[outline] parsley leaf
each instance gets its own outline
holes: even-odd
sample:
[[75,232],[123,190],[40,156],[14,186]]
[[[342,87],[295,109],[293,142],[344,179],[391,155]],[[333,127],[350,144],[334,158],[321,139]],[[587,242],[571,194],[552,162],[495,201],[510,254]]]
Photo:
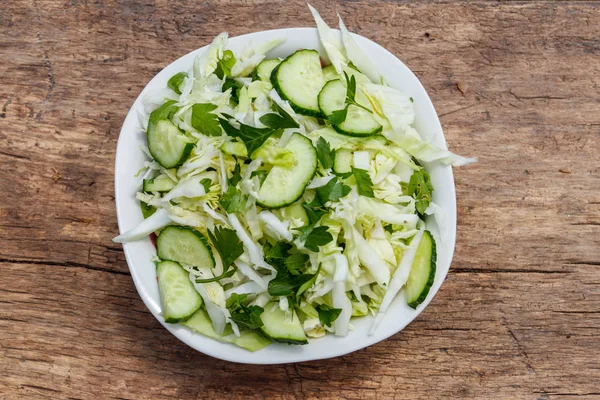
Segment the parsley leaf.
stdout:
[[339,182],[338,181],[337,177],[333,177],[325,186],[320,187],[316,189],[316,196],[318,197],[322,204],[324,204],[329,201],[335,201],[346,196],[351,190],[350,186],[344,184]]
[[269,113],[264,115],[260,117],[260,121],[266,126],[270,128],[276,129],[297,128],[300,126],[294,119],[291,115],[290,115],[281,107],[274,101],[274,105],[278,113],[278,114],[273,113]]
[[251,330],[260,328],[263,324],[260,315],[265,311],[262,307],[255,305],[247,306],[247,294],[241,295],[234,293],[226,300],[226,306],[230,312],[232,320],[242,329],[249,329]]
[[300,296],[308,289],[312,286],[313,286],[320,272],[321,268],[321,264],[319,264],[319,266],[315,274],[313,274],[312,278],[301,285],[297,291],[295,300],[297,301],[295,302],[299,302]]
[[224,50],[222,57],[217,63],[217,67],[214,72],[220,80],[224,77],[231,77],[231,69],[235,65],[236,61],[234,54],[231,50]]
[[320,137],[317,143],[317,157],[323,168],[328,169],[332,167],[334,160],[335,150],[331,150],[330,145],[323,137]]
[[171,119],[175,113],[179,108],[175,105],[177,101],[171,100],[166,102],[161,106],[154,110],[150,115],[149,120],[149,124],[156,124],[158,121],[163,120]]
[[278,131],[277,129],[265,128],[258,128],[240,123],[240,128],[238,129],[233,126],[227,119],[219,118],[220,123],[227,135],[240,138],[246,146],[248,154],[250,155],[263,144],[273,134]]
[[288,252],[293,246],[288,243],[279,241],[272,246],[266,249],[265,254],[265,258],[270,260],[277,259],[284,259],[288,256]]
[[240,90],[243,86],[233,79],[229,78],[226,78],[221,88],[224,93],[226,90],[231,88],[231,99],[236,103],[240,102],[239,101],[239,92]]
[[240,165],[236,162],[233,173],[232,177],[228,180],[230,184],[231,185],[235,186],[240,182],[242,178],[241,174],[241,170]]
[[300,232],[298,239],[302,242],[303,241],[306,248],[317,253],[319,250],[318,246],[322,246],[332,241],[334,237],[328,231],[328,226],[323,226],[315,227],[312,225],[308,225],[294,229]]
[[347,117],[348,109],[348,105],[346,105],[343,109],[334,111],[334,112],[327,117],[328,122],[333,125],[338,125],[345,121]]
[[223,207],[227,213],[238,213],[244,211],[246,208],[247,199],[237,187],[233,185],[229,185],[227,191],[223,195],[219,202]]
[[208,136],[221,136],[222,132],[217,115],[212,113],[217,107],[216,105],[209,103],[200,103],[192,105],[192,109],[191,124],[194,129]]
[[[328,212],[320,204],[317,206],[310,205],[316,202],[314,200],[310,203],[303,203],[302,205],[306,212],[309,220],[309,224],[314,225],[320,220],[322,216]],[[317,201],[319,199],[316,197]]]
[[221,257],[224,268],[226,269],[244,252],[243,246],[236,233],[235,230],[219,226],[214,229],[214,233],[208,230],[209,237],[213,245]]
[[205,178],[200,181],[200,182],[203,186],[205,190],[206,193],[208,193],[210,189],[211,183],[212,185],[212,180],[208,178]]
[[240,137],[245,144],[246,145],[248,154],[250,155],[257,149],[262,146],[267,139],[278,130],[266,128],[257,128],[244,124],[240,124]]
[[413,172],[408,185],[408,192],[412,197],[416,199],[415,205],[416,209],[420,215],[423,215],[425,211],[428,207],[432,197],[433,187],[431,183],[429,174],[422,168],[421,170]]
[[373,183],[371,179],[367,170],[355,168],[352,168],[352,173],[356,180],[358,194],[367,197],[374,197],[373,188],[372,190]]
[[291,255],[285,259],[285,265],[290,273],[293,275],[300,275],[300,270],[305,266],[309,259],[308,255],[300,253],[296,253]]
[[344,70],[345,79],[347,83],[346,103],[351,104],[355,103],[356,87],[356,82],[355,77],[353,74],[349,77],[347,73]]
[[182,92],[181,93],[180,87],[184,79],[188,77],[188,74],[185,72],[179,72],[171,77],[168,81],[167,86],[177,93],[177,94],[181,94]]
[[275,278],[269,282],[268,289],[268,293],[273,296],[295,296],[297,298],[313,284],[316,280],[316,278],[320,271],[320,266],[315,274],[310,274],[292,275],[285,266],[277,267],[277,274]]
[[338,125],[345,121],[347,117],[349,105],[353,105],[360,108],[361,108],[370,113],[372,113],[372,111],[366,107],[356,102],[355,98],[356,94],[356,80],[354,75],[349,76],[345,71],[344,73],[346,84],[346,94],[345,103],[346,105],[343,109],[334,111],[332,114],[327,117],[329,123],[334,125]]
[[268,283],[268,293],[272,296],[285,296],[285,297],[294,295],[297,289],[314,277],[309,274],[295,275],[290,274],[286,269],[278,269],[276,277]]
[[331,327],[332,323],[338,318],[342,310],[337,308],[333,308],[325,304],[321,304],[316,307],[319,315],[319,320],[322,326]]
[[328,231],[328,226],[320,226],[313,229],[307,236],[305,240],[304,246],[308,249],[317,252],[319,251],[318,246],[322,246],[332,241],[333,239],[332,235]]
[[208,283],[218,281],[225,278],[231,277],[237,271],[237,267],[230,269],[233,262],[243,254],[243,245],[237,236],[234,230],[222,227],[215,227],[214,233],[208,230],[208,235],[214,247],[221,257],[223,265],[223,273],[220,275],[212,278],[202,279],[196,279],[196,283]]

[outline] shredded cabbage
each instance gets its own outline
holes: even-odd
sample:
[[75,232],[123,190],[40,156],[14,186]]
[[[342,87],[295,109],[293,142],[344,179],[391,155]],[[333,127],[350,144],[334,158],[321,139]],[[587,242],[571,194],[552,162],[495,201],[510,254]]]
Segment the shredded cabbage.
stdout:
[[[140,239],[170,224],[192,227],[202,234],[214,256],[215,268],[182,265],[200,296],[216,333],[243,337],[248,328],[235,312],[283,310],[289,318],[297,314],[306,336],[315,338],[331,333],[343,337],[353,330],[350,318],[375,314],[370,333],[374,331],[407,281],[425,226],[423,213],[435,219],[441,242],[447,241],[452,232],[442,207],[415,187],[415,181],[428,185],[431,180],[425,172],[431,162],[459,166],[476,161],[455,154],[426,140],[415,128],[415,106],[409,94],[386,85],[376,66],[377,61],[369,58],[339,17],[339,31],[330,29],[315,9],[308,5],[316,23],[320,40],[337,78],[351,77],[356,83],[355,100],[372,110],[373,118],[382,125],[382,133],[365,137],[353,137],[342,134],[328,120],[300,114],[298,107],[282,98],[272,83],[255,79],[255,69],[283,39],[249,45],[229,58],[226,33],[219,34],[205,51],[199,53],[178,86],[180,94],[169,88],[145,92],[138,113],[140,131],[147,131],[150,113],[162,107],[152,118],[168,118],[180,129],[194,149],[180,166],[166,169],[154,159],[145,145],[140,150],[148,157],[137,174],[135,198],[143,203],[145,220],[136,227],[114,238],[114,242],[125,243]],[[317,154],[314,174],[295,200],[270,210],[262,207],[261,186],[274,169],[284,176],[307,163],[306,155],[285,147],[296,132],[311,140]],[[168,177],[175,186],[164,192],[142,192],[142,180]],[[350,153],[350,172],[342,173],[335,166],[336,152]],[[287,178],[278,190],[285,190],[292,178]],[[195,104],[210,105],[204,113]],[[196,283],[196,279],[213,279],[208,283]],[[228,253],[237,255],[236,260],[227,260]]]

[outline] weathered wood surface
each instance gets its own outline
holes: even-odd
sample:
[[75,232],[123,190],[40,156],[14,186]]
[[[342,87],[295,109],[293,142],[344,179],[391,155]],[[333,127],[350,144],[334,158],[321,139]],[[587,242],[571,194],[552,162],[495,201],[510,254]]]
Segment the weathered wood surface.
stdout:
[[135,97],[156,72],[181,55],[208,43],[221,30],[236,35],[258,30],[313,25],[304,2],[268,1],[3,1],[0,11],[0,164],[2,168],[0,218],[0,398],[122,398],[126,399],[209,398],[229,399],[388,398],[545,399],[600,398],[600,74],[600,2],[457,2],[408,4],[403,2],[314,2],[328,21],[334,24],[336,9],[354,31],[374,39],[400,57],[420,77],[438,110],[451,148],[461,154],[477,156],[480,163],[455,171],[459,214],[458,241],[451,273],[433,303],[410,327],[385,342],[338,359],[279,366],[245,366],[219,361],[196,352],[174,339],[147,311],[134,289],[121,248],[110,241],[117,233],[113,191],[113,162],[120,126]]

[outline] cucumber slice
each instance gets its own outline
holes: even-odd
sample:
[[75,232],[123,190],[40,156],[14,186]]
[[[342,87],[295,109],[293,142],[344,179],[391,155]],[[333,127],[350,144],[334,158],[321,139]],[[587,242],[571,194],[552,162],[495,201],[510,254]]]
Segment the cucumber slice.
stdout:
[[188,272],[176,262],[168,261],[164,261],[157,264],[157,275],[159,291],[162,305],[162,314],[166,323],[174,323],[187,320],[202,306],[202,298],[195,289],[189,278]]
[[148,179],[143,179],[143,192],[167,192],[174,188],[177,184],[172,179],[165,175],[161,175],[155,178],[147,180]]
[[339,75],[333,65],[328,65],[322,69],[324,76],[327,81],[337,79],[339,78]]
[[295,311],[288,313],[284,312],[278,307],[271,309],[273,305],[271,302],[260,316],[264,325],[260,328],[264,334],[273,340],[277,342],[292,344],[308,344],[306,336],[301,323]]
[[436,269],[436,261],[437,257],[435,240],[429,231],[425,231],[416,251],[415,256],[406,285],[406,290],[407,302],[410,307],[416,309],[426,298],[434,281]]
[[[354,105],[350,105],[348,111],[346,119],[338,125],[333,126],[335,130],[343,134],[354,136],[369,136],[379,133],[383,128],[368,111]],[[345,108],[346,91],[346,87],[340,79],[336,80],[332,80],[326,83],[318,96],[319,108],[325,116],[329,116],[335,111]]]
[[286,218],[284,219],[292,218],[301,220],[304,225],[309,225],[309,219],[307,213],[301,203],[295,203],[283,209],[283,214]]
[[225,142],[220,148],[221,151],[228,154],[239,157],[246,158],[248,157],[247,150],[247,149],[244,143],[240,142]]
[[268,59],[264,60],[260,63],[259,63],[254,72],[253,76],[253,80],[260,80],[266,82],[270,82],[271,72],[281,63],[281,59],[276,59]]
[[319,53],[315,50],[298,50],[283,61],[272,71],[271,78],[271,83],[282,99],[289,101],[291,106],[297,113],[317,117],[321,116],[317,98],[320,91],[325,83],[325,79],[321,67]]
[[171,225],[164,228],[157,239],[157,256],[162,260],[174,261],[183,264],[200,267],[208,267],[213,268],[215,263],[212,251],[203,235],[198,231],[189,227]]
[[294,155],[295,163],[292,167],[274,166],[268,174],[259,190],[260,201],[256,202],[261,206],[267,208],[279,208],[287,206],[293,203],[302,196],[306,187],[314,175],[317,167],[317,157],[316,150],[309,139],[298,133],[294,133],[285,147],[286,150],[290,150]]
[[150,122],[147,133],[147,139],[149,151],[152,156],[159,164],[165,168],[171,168],[176,167],[184,163],[189,156],[194,146],[190,139],[183,134],[170,120],[160,120],[155,124]]
[[204,309],[200,309],[189,319],[182,324],[193,331],[222,342],[234,344],[252,352],[259,350],[269,345],[272,341],[257,331],[246,330],[240,331],[240,337],[234,335],[231,327],[227,325],[222,335],[216,333],[208,314]]
[[353,154],[350,150],[344,149],[338,149],[335,153],[333,169],[335,173],[342,174],[352,172],[352,168]]

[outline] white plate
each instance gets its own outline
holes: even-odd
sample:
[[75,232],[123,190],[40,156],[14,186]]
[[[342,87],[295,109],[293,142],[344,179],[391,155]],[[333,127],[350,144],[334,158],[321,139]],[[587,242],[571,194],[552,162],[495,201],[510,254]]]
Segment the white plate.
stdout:
[[[435,190],[432,198],[446,213],[447,236],[440,242],[437,227],[431,218],[427,222],[427,226],[435,235],[438,247],[437,271],[434,284],[425,302],[416,311],[407,306],[403,290],[395,299],[378,329],[371,337],[367,333],[372,321],[371,316],[352,320],[354,331],[342,338],[331,335],[317,339],[310,339],[310,344],[302,346],[293,346],[282,344],[273,344],[257,352],[252,353],[230,344],[225,344],[192,332],[180,325],[166,324],[160,314],[161,308],[154,263],[150,259],[156,252],[149,239],[123,245],[124,251],[136,287],[143,301],[154,316],[175,336],[193,348],[205,354],[228,361],[256,364],[270,364],[296,362],[336,357],[361,349],[378,342],[400,331],[423,311],[440,287],[448,272],[455,245],[456,223],[456,205],[454,181],[451,167],[433,165],[427,167]],[[143,110],[142,99],[146,92],[166,87],[168,79],[177,72],[186,71],[191,68],[195,56],[207,48],[203,47],[180,58],[165,68],[152,79],[135,101],[124,122],[118,142],[115,169],[115,185],[116,207],[120,232],[128,231],[140,223],[143,218],[135,194],[140,186],[140,178],[133,177],[147,159],[139,147],[146,143],[138,117],[138,110]],[[372,58],[389,85],[396,88],[413,97],[415,105],[416,117],[415,127],[424,136],[439,146],[446,146],[439,119],[428,95],[416,76],[399,59],[379,45],[359,35],[354,35],[355,40],[367,55]],[[291,28],[254,33],[231,38],[227,44],[236,54],[251,43],[256,44],[278,37],[286,37],[287,41],[269,54],[270,57],[285,57],[298,49],[306,48],[315,49],[325,56],[316,28]]]

